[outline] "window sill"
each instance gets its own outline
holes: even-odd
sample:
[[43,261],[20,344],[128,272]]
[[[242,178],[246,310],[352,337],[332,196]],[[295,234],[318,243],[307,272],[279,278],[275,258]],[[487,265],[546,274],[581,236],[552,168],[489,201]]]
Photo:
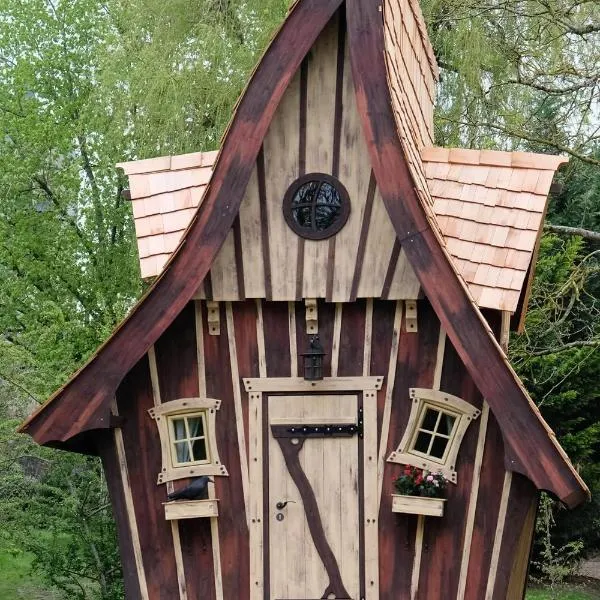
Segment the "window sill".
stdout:
[[163,503],[165,510],[165,520],[178,520],[196,518],[207,518],[218,517],[218,500],[214,499],[209,499],[205,500],[179,500]]

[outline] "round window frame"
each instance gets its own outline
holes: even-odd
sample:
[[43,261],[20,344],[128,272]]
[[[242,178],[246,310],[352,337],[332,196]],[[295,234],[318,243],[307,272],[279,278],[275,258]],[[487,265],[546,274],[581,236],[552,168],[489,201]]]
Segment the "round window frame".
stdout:
[[[284,195],[282,208],[284,217],[287,224],[296,234],[305,239],[314,240],[322,240],[327,239],[335,235],[344,227],[348,220],[351,210],[349,194],[345,187],[340,180],[330,175],[323,173],[314,172],[306,174],[296,179],[289,187]],[[293,200],[299,189],[306,184],[313,181],[323,182],[328,184],[336,190],[340,198],[341,203],[339,215],[335,222],[325,229],[318,231],[302,227],[295,220],[293,214],[294,207]]]

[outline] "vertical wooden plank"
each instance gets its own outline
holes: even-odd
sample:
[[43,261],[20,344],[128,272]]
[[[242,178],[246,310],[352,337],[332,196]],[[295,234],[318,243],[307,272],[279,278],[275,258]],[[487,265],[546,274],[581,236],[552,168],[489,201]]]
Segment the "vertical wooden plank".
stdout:
[[234,324],[233,311],[231,303],[227,301],[226,306],[227,332],[229,347],[230,367],[232,379],[233,394],[235,413],[235,421],[237,434],[242,484],[242,491],[246,513],[247,522],[249,526],[248,501],[248,471],[246,438],[244,427],[244,420],[242,406],[242,383],[239,372],[235,333]]
[[298,377],[298,355],[297,340],[296,317],[296,303],[291,300],[288,304],[288,323],[289,335],[290,353],[291,377]]
[[365,563],[365,584],[366,598],[370,600],[379,600],[379,566],[378,511],[379,505],[377,463],[377,393],[373,391],[363,392],[364,430],[363,440],[364,448],[363,458],[364,462],[364,517]]
[[[361,269],[357,291],[357,297],[381,297],[388,267],[392,257],[392,253],[396,238],[396,234],[378,189],[374,196],[364,251],[363,268]],[[365,218],[369,215],[367,210]]]
[[504,447],[501,432],[493,414],[489,411],[482,466],[480,472],[480,478],[477,502],[475,511],[469,563],[465,585],[465,600],[480,600],[485,597],[488,577],[491,561],[496,525],[498,518],[502,493],[504,466]]
[[106,431],[99,435],[97,444],[107,482],[113,513],[117,526],[119,549],[123,571],[125,595],[128,600],[149,600],[143,563],[132,499],[127,497],[130,493],[129,486],[129,479],[123,453],[119,453],[117,449],[117,428],[113,431]]
[[417,299],[420,291],[420,284],[416,275],[409,261],[403,248],[401,248],[394,274],[390,283],[389,291],[385,297],[392,299]]
[[289,338],[288,306],[287,302],[269,302],[262,304],[262,316],[267,368],[267,373],[269,377],[289,377],[291,373],[291,360]]
[[263,254],[263,243],[262,236],[267,236],[269,231],[263,231],[262,226],[257,167],[253,171],[247,187],[245,195],[241,203],[239,212],[241,245],[244,265],[244,285],[246,297],[251,298],[265,297],[266,293],[265,284],[265,258]]
[[298,71],[283,96],[272,121],[264,141],[264,157],[266,192],[266,204],[269,236],[272,298],[276,300],[287,300],[296,298],[298,236],[285,223],[281,206],[282,199],[289,185],[298,177],[299,169],[298,151],[299,145],[299,136],[298,117],[300,109],[300,74]]
[[[456,463],[457,483],[448,485],[446,495],[447,499],[444,519],[428,519],[425,525],[424,546],[429,548],[426,561],[422,561],[417,598],[423,600],[441,595],[447,595],[453,598],[457,596],[460,574],[459,568],[462,558],[462,549],[465,532],[465,519],[471,494],[474,465],[473,461],[478,443],[478,428],[472,424],[467,430],[461,444]],[[481,396],[452,345],[446,340],[444,335],[438,335],[438,349],[444,344],[443,363],[440,385],[440,389],[463,399],[478,408],[482,407]]]
[[236,405],[233,388],[229,347],[229,325],[224,304],[220,304],[221,334],[217,336],[209,335],[206,325],[207,319],[204,305],[202,310],[203,344],[207,396],[223,400],[218,414],[217,441],[222,462],[226,465],[229,472],[229,477],[215,477],[215,490],[219,503],[220,517],[211,520],[218,521],[218,531],[223,598],[244,598],[249,592],[249,543],[247,523],[243,517],[245,513],[242,479],[241,454],[237,438],[229,433],[236,429]]
[[148,360],[146,355],[125,377],[117,392],[116,403],[118,414],[125,418],[122,427],[115,430],[115,439],[118,452],[122,453],[121,466],[127,469],[126,477],[129,482],[126,492],[127,503],[134,509],[136,528],[138,532],[140,552],[143,548],[142,556],[147,588],[147,598],[151,599],[164,594],[176,599],[179,595],[176,566],[170,524],[165,521],[162,503],[166,500],[165,487],[156,485],[157,475],[161,469],[162,461],[158,432],[155,424],[146,411],[154,406]]
[[264,331],[263,304],[260,299],[256,301],[257,311],[257,339],[259,375],[261,377],[267,377],[266,356],[265,333]]
[[[391,306],[395,306],[395,310],[393,318],[392,337],[389,346],[388,368],[387,375],[384,381],[385,386],[384,395],[384,405],[382,411],[380,408],[381,417],[380,436],[378,460],[378,501],[380,506],[382,492],[385,461],[388,444],[392,403],[392,399],[394,390],[401,331],[403,311],[403,305],[401,300],[394,303],[386,302],[381,304]],[[376,324],[387,324],[388,320],[383,318],[382,310],[376,312]],[[376,336],[378,341],[377,348],[381,339],[379,333],[376,329]],[[383,359],[377,360],[376,364],[381,365],[385,364]],[[381,343],[382,348],[388,347],[385,343]],[[389,331],[389,327],[385,329]],[[385,335],[384,331],[381,335]]]
[[[356,97],[351,69],[345,67],[344,74],[342,132],[340,155],[339,178],[345,185],[352,200],[352,208],[347,223],[335,237],[335,252],[334,263],[328,266],[333,269],[332,289],[328,289],[328,299],[337,302],[349,301],[354,272],[358,254],[358,246],[356,242],[360,236],[368,196],[371,167],[368,157],[368,152],[356,104]],[[345,64],[349,65],[348,48],[346,44]]]
[[[187,590],[179,530],[179,521],[173,520],[171,524],[172,539],[176,565],[180,600],[187,600]],[[161,403],[161,397],[155,348],[153,345],[148,351],[149,366],[154,400],[154,404],[157,408]],[[166,482],[167,493],[171,493],[175,490],[173,482]]]
[[[256,302],[251,300],[233,304],[233,311],[235,338],[237,353],[237,360],[240,379],[259,376],[258,362],[257,317]],[[249,444],[250,439],[249,430],[249,411],[248,398],[242,388],[242,407],[245,437]]]
[[[306,148],[305,167],[307,173],[330,173],[333,159],[335,106],[336,96],[337,51],[338,41],[338,16],[336,15],[322,32],[312,49],[308,63]],[[302,293],[303,297],[318,298],[326,296],[328,260],[328,240],[304,240],[303,282]]]
[[370,374],[372,346],[373,324],[373,299],[369,297],[366,301],[365,322],[365,332],[363,356],[363,376],[367,376]]
[[262,411],[263,400],[261,393],[250,393],[250,430],[252,434],[249,439],[250,447],[250,465],[249,469],[250,481],[250,529],[249,533],[250,539],[250,600],[264,600],[265,590],[263,572],[264,551],[263,526],[262,521],[269,516],[263,514],[263,454],[262,423],[263,418]]
[[341,324],[343,305],[343,303],[336,303],[335,308],[334,322],[331,357],[331,377],[338,377],[338,371],[340,347]]
[[[398,445],[407,425],[411,404],[408,390],[412,387],[432,387],[436,351],[439,339],[439,321],[427,300],[421,300],[418,305],[419,321],[419,330],[417,334],[407,334],[403,323],[401,329],[394,384],[391,401],[389,433],[384,456],[388,456]],[[394,493],[393,481],[401,471],[400,465],[385,462],[383,485],[379,515],[380,597],[406,600],[410,598],[410,587],[415,550],[414,546],[417,522],[416,515],[394,515],[391,509],[391,494]],[[398,532],[398,536],[389,536],[390,531]]]
[[[502,534],[497,530],[497,535],[501,541],[496,566],[495,582],[493,592],[490,596],[494,600],[516,600],[522,598],[524,590],[536,512],[539,494],[534,485],[524,476],[514,472],[512,479],[503,526]],[[513,589],[513,595],[509,595],[509,586]]]
[[363,368],[365,330],[366,304],[365,300],[356,301],[357,302],[345,304],[342,319],[340,339],[340,350],[338,370],[338,376],[353,376],[362,375]]
[[[484,401],[480,418],[477,446],[475,457],[473,479],[466,518],[465,531],[462,554],[458,587],[457,600],[464,600],[466,588],[468,571],[471,552],[471,548],[480,483],[481,470],[483,459],[489,412],[489,406]],[[475,558],[478,560],[479,556]]]
[[412,571],[410,593],[411,600],[415,600],[418,590],[421,565],[422,560],[425,519],[424,515],[417,515],[417,525],[415,535],[415,552]]
[[240,292],[238,288],[238,276],[236,268],[236,258],[234,232],[232,229],[227,236],[211,267],[212,299],[217,301],[232,300],[236,300],[240,299]]
[[512,480],[512,472],[506,471],[504,476],[504,480],[500,505],[493,546],[489,574],[485,596],[485,600],[492,600],[494,593],[498,569],[498,565],[505,526],[508,504]]

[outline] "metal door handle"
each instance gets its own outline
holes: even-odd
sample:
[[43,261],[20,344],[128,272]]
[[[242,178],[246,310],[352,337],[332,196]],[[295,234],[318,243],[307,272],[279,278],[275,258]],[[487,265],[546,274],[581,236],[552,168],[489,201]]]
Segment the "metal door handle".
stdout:
[[286,507],[288,503],[296,503],[293,501],[285,500],[287,501],[279,501],[276,505],[277,510],[281,510],[285,508]]

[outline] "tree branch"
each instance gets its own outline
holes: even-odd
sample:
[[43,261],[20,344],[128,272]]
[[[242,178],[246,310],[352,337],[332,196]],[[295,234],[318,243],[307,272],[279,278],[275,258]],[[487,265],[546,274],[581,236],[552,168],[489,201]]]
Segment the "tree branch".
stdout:
[[548,348],[541,350],[528,352],[529,356],[543,356],[563,352],[574,348],[587,347],[595,347],[600,346],[600,340],[580,340],[578,341],[570,342],[563,345],[559,347],[553,348]]
[[559,225],[546,224],[544,227],[545,230],[562,235],[576,235],[588,240],[600,242],[600,232],[596,232],[594,231],[576,227],[563,226]]

